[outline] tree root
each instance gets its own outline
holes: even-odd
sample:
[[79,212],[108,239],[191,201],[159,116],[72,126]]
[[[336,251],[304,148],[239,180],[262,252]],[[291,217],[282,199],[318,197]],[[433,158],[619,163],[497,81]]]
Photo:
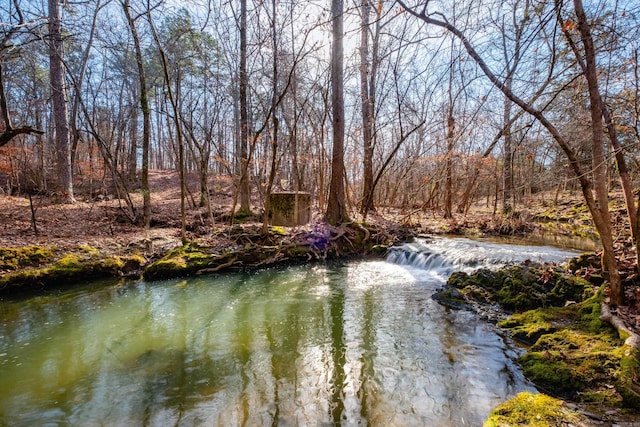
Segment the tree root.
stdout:
[[214,273],[232,266],[233,265],[237,262],[237,257],[236,257],[225,263],[219,265],[215,267],[208,268],[204,268],[196,271],[195,275],[202,275],[207,274]]
[[601,313],[600,320],[605,321],[609,323],[614,326],[621,336],[628,336],[625,340],[625,344],[640,351],[640,336],[633,331],[628,328],[620,318],[612,314],[610,308],[607,304],[603,302],[601,306]]

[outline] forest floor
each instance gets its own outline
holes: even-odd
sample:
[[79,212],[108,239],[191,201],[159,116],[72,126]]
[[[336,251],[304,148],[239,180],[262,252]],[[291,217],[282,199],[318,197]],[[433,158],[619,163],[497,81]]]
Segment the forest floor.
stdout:
[[[151,171],[150,178],[152,209],[152,226],[148,230],[131,224],[123,213],[124,203],[109,194],[91,198],[79,191],[76,204],[59,204],[55,197],[43,196],[23,197],[0,194],[0,247],[52,246],[62,251],[73,251],[80,247],[92,247],[106,254],[121,255],[132,254],[141,255],[149,262],[156,260],[181,244],[180,193],[178,174],[172,171]],[[453,219],[444,219],[441,210],[422,210],[419,206],[409,209],[381,207],[366,218],[366,222],[387,230],[396,230],[400,227],[409,228],[417,234],[500,235],[521,237],[525,242],[536,240],[562,246],[578,246],[585,250],[597,250],[596,234],[579,192],[561,192],[556,194],[538,195],[524,206],[518,206],[518,215],[508,219],[495,213],[491,202],[485,200],[476,204],[465,214],[455,213]],[[256,232],[260,225],[259,217],[242,218],[239,225],[229,227],[229,214],[233,199],[232,182],[218,181],[210,182],[211,213],[205,208],[194,207],[200,197],[197,176],[188,176],[189,193],[186,208],[187,238],[204,246],[222,250],[239,247],[237,236],[232,236],[231,228]],[[622,274],[625,279],[629,306],[619,308],[618,313],[630,328],[640,331],[640,288],[637,284],[634,269],[635,253],[629,241],[626,218],[621,196],[614,194],[611,207],[616,236],[616,245],[621,257]],[[323,219],[321,213],[315,208],[312,223],[291,229],[290,233],[310,231]],[[131,194],[135,206],[142,206],[142,194],[138,191]],[[253,211],[259,212],[262,202],[256,198]],[[353,211],[350,216],[357,221],[364,220]],[[640,420],[633,423],[622,422],[617,425],[640,425]]]

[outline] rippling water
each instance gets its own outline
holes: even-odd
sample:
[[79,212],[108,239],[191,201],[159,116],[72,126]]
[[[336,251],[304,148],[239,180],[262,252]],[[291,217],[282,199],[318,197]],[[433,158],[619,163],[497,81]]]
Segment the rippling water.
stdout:
[[[97,284],[81,289],[26,300],[0,303],[0,425],[21,426],[46,425],[186,425],[314,425],[453,426],[480,425],[493,406],[529,387],[512,361],[513,353],[492,327],[464,311],[448,311],[429,298],[442,283],[447,272],[424,265],[402,265],[380,260],[263,271],[253,275],[224,275],[159,282],[136,282],[118,286]],[[447,245],[470,245],[469,241],[454,241],[403,249],[402,254],[438,252],[451,270],[461,262],[442,249]],[[570,253],[536,248],[542,258],[567,257]],[[524,253],[524,247],[507,247],[506,251]],[[482,256],[490,257],[495,248],[490,246]]]

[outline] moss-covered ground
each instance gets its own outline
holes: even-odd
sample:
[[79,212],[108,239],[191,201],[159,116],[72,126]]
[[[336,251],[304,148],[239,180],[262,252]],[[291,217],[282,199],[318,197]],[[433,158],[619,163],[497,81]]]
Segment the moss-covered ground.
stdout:
[[585,420],[585,416],[580,414],[575,411],[570,409],[563,401],[544,394],[536,394],[528,392],[522,392],[510,400],[502,404],[493,410],[488,419],[484,422],[484,427],[505,427],[520,426],[543,427],[573,426],[581,424]]
[[[640,359],[638,350],[625,344],[625,338],[609,323],[601,320],[601,306],[604,292],[599,285],[602,281],[597,274],[589,281],[574,275],[569,271],[594,267],[600,260],[593,255],[584,255],[568,263],[569,270],[553,265],[529,263],[504,268],[497,271],[481,270],[473,274],[456,273],[450,277],[446,288],[435,297],[447,305],[455,307],[501,307],[512,315],[497,322],[512,338],[528,347],[526,351],[518,360],[526,376],[545,394],[575,402],[593,413],[604,414],[613,410],[631,414],[640,410]],[[567,422],[566,408],[551,403],[539,404],[547,397],[520,395],[494,411],[485,425],[491,426],[508,425],[570,425],[554,423],[558,416]]]
[[89,246],[83,245],[70,250],[61,251],[54,247],[45,247],[37,246],[18,248],[0,248],[0,263],[3,273],[0,277],[0,293],[19,293],[36,291],[44,288],[61,287],[65,285],[103,277],[119,277],[140,271],[145,262],[144,258],[138,255],[111,255],[103,254],[98,250]]
[[[637,357],[627,358],[626,354],[628,350],[619,334],[611,325],[600,320],[601,296],[595,296],[582,302],[565,307],[538,309],[513,315],[498,325],[511,332],[515,339],[525,338],[524,342],[533,342],[528,351],[518,359],[526,376],[534,382],[540,389],[553,395],[588,405],[595,411],[609,407],[640,409],[633,383],[638,380],[636,368],[628,369],[624,364],[633,364],[633,359],[637,363]],[[632,381],[620,381],[623,378]]]

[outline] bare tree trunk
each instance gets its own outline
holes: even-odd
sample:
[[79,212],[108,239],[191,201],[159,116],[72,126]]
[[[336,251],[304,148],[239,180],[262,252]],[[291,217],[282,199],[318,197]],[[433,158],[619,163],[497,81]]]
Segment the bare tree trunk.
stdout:
[[[271,102],[272,116],[272,124],[273,128],[271,142],[271,162],[265,196],[264,207],[263,224],[261,232],[263,236],[268,234],[269,212],[271,208],[271,202],[270,198],[275,178],[278,161],[277,162],[278,141],[279,121],[276,112],[278,104],[278,48],[276,27],[277,17],[276,0],[272,0],[272,46],[273,51],[272,74],[272,98]],[[296,222],[297,220],[297,212],[296,214]]]
[[87,45],[83,53],[82,60],[78,77],[75,81],[74,87],[75,97],[72,108],[70,123],[71,129],[71,161],[72,167],[75,162],[75,158],[78,144],[80,139],[80,133],[77,127],[79,104],[79,97],[81,97],[82,86],[86,72],[89,57],[96,29],[96,25],[98,14],[102,6],[101,1],[99,0],[98,1],[93,15],[91,28]]
[[343,52],[343,0],[332,0],[331,6],[332,22],[332,35],[333,39],[331,57],[331,84],[332,92],[331,97],[333,115],[332,119],[333,127],[333,145],[331,169],[331,176],[328,205],[326,212],[326,217],[330,224],[337,225],[348,221],[347,211],[345,201],[344,175],[345,171],[344,160],[344,134],[345,130],[344,115],[344,96],[343,91],[344,87]]
[[138,75],[140,95],[139,99],[141,108],[143,115],[143,130],[142,153],[141,188],[143,195],[143,218],[145,227],[149,229],[151,218],[151,206],[149,182],[148,178],[149,174],[149,155],[151,131],[150,116],[151,111],[149,105],[145,71],[144,69],[142,53],[139,36],[133,19],[130,12],[130,5],[129,0],[123,0],[122,5],[132,36],[134,43]]
[[250,174],[248,154],[248,103],[247,95],[248,85],[247,62],[247,0],[241,0],[240,25],[240,68],[239,72],[240,116],[240,166],[239,189],[238,187],[240,202],[240,211],[249,212],[251,208],[250,205]]
[[[128,178],[131,183],[134,183],[136,180],[137,168],[137,154],[138,144],[137,140],[138,136],[138,119],[139,115],[137,106],[134,105],[133,110],[131,114],[130,137],[130,142],[128,158]],[[134,94],[136,91],[136,85],[132,85],[134,86]]]
[[[502,213],[506,215],[511,215],[513,208],[511,200],[512,198],[513,172],[513,153],[511,127],[511,116],[512,102],[505,96],[504,105],[504,113],[503,117],[504,129],[504,141],[503,164],[503,188],[502,209]],[[512,80],[509,76],[505,84],[509,91],[512,87]]]
[[603,246],[603,267],[609,272],[611,289],[610,296],[612,305],[621,305],[624,301],[624,296],[618,271],[614,249],[608,203],[608,196],[606,162],[604,152],[604,128],[602,119],[603,114],[597,76],[596,54],[590,27],[581,0],[573,0],[578,23],[578,27],[585,52],[585,76],[588,84],[591,116],[593,176],[596,198],[596,207],[599,213],[598,218],[594,218],[598,229]]
[[369,0],[362,0],[361,11],[362,16],[361,27],[360,60],[360,88],[362,123],[363,147],[363,193],[360,211],[362,213],[375,210],[373,190],[373,108],[370,85],[369,42],[369,21],[371,4]]
[[447,135],[446,139],[447,145],[447,150],[445,162],[446,175],[445,178],[445,193],[444,214],[444,218],[449,219],[453,217],[452,213],[453,195],[453,161],[454,143],[455,121],[453,115],[453,102],[451,98],[447,116]]
[[[615,156],[618,173],[622,188],[628,217],[630,218],[630,230],[633,242],[636,248],[636,270],[640,269],[640,219],[638,216],[638,207],[640,207],[640,198],[636,207],[634,198],[632,185],[630,176],[623,150],[617,135],[617,131],[610,112],[603,99],[598,89],[598,97],[603,119],[604,119]],[[575,44],[566,26],[562,26],[563,32],[568,42],[574,53],[583,72],[589,83],[588,73],[592,73],[588,68],[586,60],[581,57],[581,52]],[[562,23],[561,10],[561,4],[556,0],[556,9],[558,16],[558,21]],[[594,80],[597,85],[597,72]]]
[[[186,221],[185,202],[186,194],[185,171],[184,148],[183,135],[180,116],[180,111],[178,105],[178,101],[174,95],[174,91],[171,84],[166,55],[155,28],[151,15],[151,11],[147,9],[147,18],[155,41],[159,50],[163,74],[167,87],[167,94],[172,108],[174,124],[176,128],[176,134],[178,146],[178,164],[181,194],[180,203],[181,229],[181,240],[183,245],[188,243],[186,235]],[[178,73],[176,84],[177,88],[175,92],[179,93],[179,87],[180,77]]]
[[73,184],[70,143],[69,138],[69,125],[63,65],[62,61],[63,45],[61,30],[61,12],[58,0],[48,0],[49,16],[49,37],[50,77],[52,93],[52,100],[55,125],[56,153],[59,187],[64,203],[74,203]]

